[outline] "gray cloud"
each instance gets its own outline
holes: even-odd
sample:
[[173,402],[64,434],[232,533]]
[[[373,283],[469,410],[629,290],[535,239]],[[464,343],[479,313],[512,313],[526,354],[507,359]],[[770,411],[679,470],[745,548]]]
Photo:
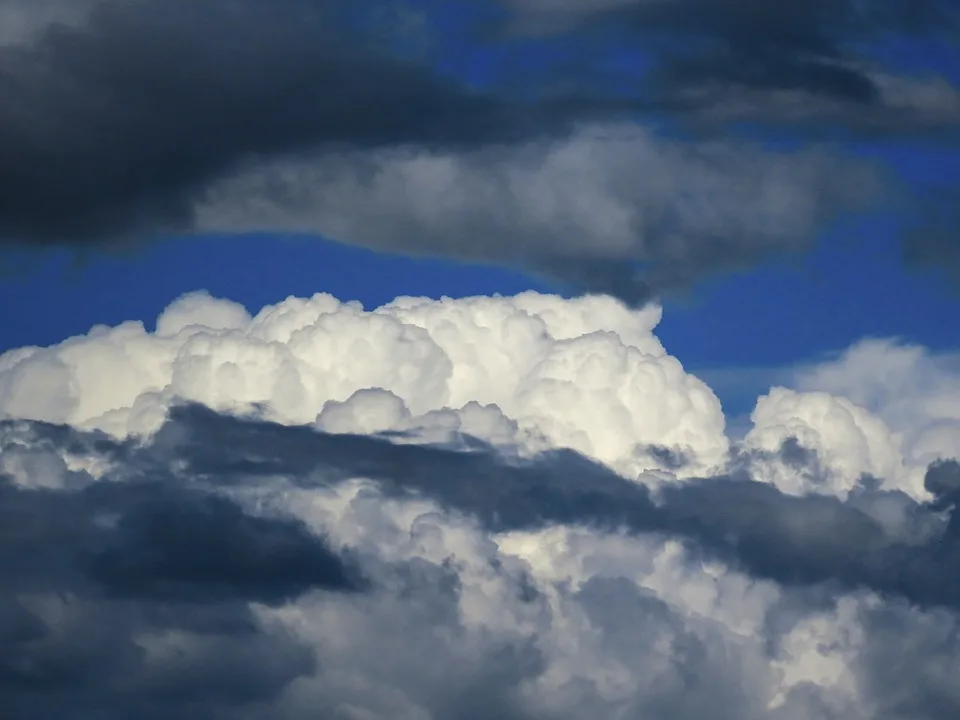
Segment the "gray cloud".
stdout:
[[[588,37],[594,35],[618,39],[649,54],[653,68],[644,78],[628,78],[648,108],[663,112],[698,132],[727,137],[732,123],[743,122],[764,126],[794,140],[921,141],[955,152],[960,148],[960,87],[950,69],[960,63],[960,8],[949,0],[818,0],[788,4],[756,0],[629,0],[545,2],[541,0],[500,0],[513,14],[510,23],[513,32]],[[960,234],[956,214],[960,188],[952,181],[940,188],[896,188],[899,206],[917,225],[902,236],[904,256],[908,264],[944,271],[951,284],[960,289]]]
[[881,134],[925,134],[938,129],[954,133],[960,113],[960,92],[934,68],[930,78],[914,77],[883,65],[878,58],[894,36],[955,47],[960,35],[960,11],[947,0],[860,2],[853,0],[821,0],[785,5],[764,0],[612,0],[597,3],[578,0],[556,3],[533,0],[500,0],[516,14],[511,21],[516,30],[574,35],[600,33],[633,40],[653,56],[650,102],[685,114],[694,112],[714,121],[749,119],[791,124],[839,123],[866,132]]
[[0,514],[3,518],[4,572],[10,592],[49,591],[50,568],[60,568],[64,575],[53,580],[65,589],[109,597],[199,603],[244,599],[269,603],[282,601],[315,587],[350,589],[356,584],[346,566],[324,543],[295,522],[251,517],[229,500],[190,491],[159,480],[118,484],[94,483],[76,491],[22,490],[6,482],[1,488]]
[[[828,497],[790,497],[745,478],[718,477],[646,490],[571,452],[552,452],[527,461],[507,460],[473,438],[445,446],[418,445],[413,438],[333,435],[185,405],[174,408],[166,425],[146,445],[38,422],[2,421],[5,454],[32,453],[29,477],[47,490],[0,484],[0,681],[8,713],[30,719],[62,714],[67,703],[76,717],[217,718],[395,717],[416,708],[434,718],[458,717],[571,720],[586,714],[664,720],[702,717],[713,705],[718,718],[823,719],[834,717],[949,718],[958,701],[937,664],[955,663],[960,651],[939,641],[941,630],[954,639],[959,590],[948,578],[960,552],[949,505],[960,482],[960,466],[948,461],[931,467],[926,485],[939,501],[928,507],[866,485],[844,502]],[[850,665],[869,694],[863,706],[884,711],[868,715],[820,686],[796,684],[775,707],[761,691],[771,661],[709,621],[688,616],[627,578],[597,570],[579,586],[547,588],[501,558],[492,542],[462,553],[451,535],[446,560],[388,561],[368,552],[362,540],[351,552],[367,581],[357,593],[357,575],[312,531],[267,506],[254,514],[258,490],[328,492],[356,477],[372,478],[380,492],[357,498],[356,516],[383,554],[390,530],[378,527],[374,510],[394,501],[428,497],[448,508],[447,523],[480,523],[491,531],[589,525],[614,536],[623,527],[644,538],[676,537],[689,544],[692,561],[713,557],[783,587],[783,600],[768,609],[763,632],[772,648],[811,613],[831,612],[830,589],[879,591],[885,603],[864,606],[865,645]],[[631,669],[637,691],[618,700],[589,680],[555,687],[546,705],[531,704],[531,683],[548,682],[551,646],[545,635],[561,606],[568,602],[590,627],[600,674]],[[499,583],[512,600],[497,603],[498,612],[516,617],[516,631],[467,632],[464,615],[480,597],[469,562],[485,566],[484,593]],[[316,612],[330,624],[281,627],[253,609],[251,602],[273,604],[292,618]],[[101,463],[100,478],[41,459],[50,453]],[[905,642],[919,655],[894,674],[885,659]],[[442,532],[429,511],[418,520],[421,543]],[[787,444],[783,456],[796,464],[815,463],[797,444]]]
[[463,151],[430,151],[414,148],[322,153],[257,165],[209,188],[197,206],[198,225],[223,232],[270,228],[342,238],[381,250],[396,250],[522,267],[586,290],[609,293],[638,305],[654,295],[686,289],[710,274],[746,269],[777,253],[800,253],[809,248],[819,230],[848,213],[868,207],[884,190],[874,166],[816,148],[775,154],[748,142],[684,142],[663,139],[650,130],[627,123],[579,126],[571,135],[516,144],[496,144]]
[[[288,475],[306,483],[333,483],[358,476],[376,480],[387,494],[421,493],[454,510],[474,516],[495,531],[536,528],[554,524],[586,524],[608,530],[620,528],[681,538],[704,552],[757,576],[790,586],[836,585],[849,591],[864,588],[926,606],[960,607],[960,584],[945,581],[950,565],[960,560],[960,544],[952,514],[942,515],[942,503],[952,502],[958,469],[954,461],[931,465],[925,486],[939,501],[928,508],[897,492],[881,492],[869,480],[845,502],[833,496],[788,496],[771,485],[752,481],[744,473],[669,484],[652,494],[645,485],[629,482],[572,451],[551,451],[528,463],[510,463],[480,443],[479,450],[391,442],[383,437],[323,434],[314,430],[222,415],[196,404],[174,407],[169,421],[154,440],[157,451],[185,462],[191,473],[219,485]],[[811,454],[789,441],[782,451],[787,462],[805,463]],[[223,447],[244,448],[241,452],[224,458]]]
[[[164,2],[153,0],[110,0],[36,5],[9,0],[2,16],[12,18],[0,52],[0,246],[123,247],[167,234],[253,230],[305,232],[378,249],[511,265],[558,280],[577,289],[612,293],[633,303],[687,288],[712,274],[747,269],[774,254],[805,251],[834,219],[890,199],[882,173],[809,145],[803,152],[778,152],[730,138],[731,121],[764,121],[810,140],[826,129],[842,127],[854,137],[938,137],[956,127],[960,99],[948,80],[903,77],[850,58],[855,42],[910,24],[917,33],[948,34],[952,21],[933,0],[860,16],[851,3],[814,3],[775,13],[756,3],[685,1],[580,3],[508,2],[515,32],[561,33],[583,51],[566,64],[524,74],[512,66],[494,72],[482,91],[440,71],[442,51],[424,52],[441,28],[424,8],[369,0],[360,4],[308,0]],[[605,40],[611,31],[653,56],[653,70],[617,88],[601,79]],[[663,115],[713,133],[712,141],[669,140],[648,128],[605,140],[608,129]],[[481,51],[500,50],[508,39],[477,27],[463,36]],[[925,237],[907,245],[920,260],[932,254]]]
[[542,113],[475,92],[423,65],[376,49],[342,17],[348,4],[307,0],[170,2],[106,0],[92,7],[85,22],[46,27],[29,42],[0,46],[3,70],[0,86],[0,238],[17,241],[61,243],[122,239],[131,232],[180,231],[191,228],[191,198],[210,181],[235,171],[243,161],[295,152],[323,144],[374,147],[410,143],[442,146],[508,139],[548,131],[554,121]]
[[[167,474],[149,474],[119,482],[96,482],[84,471],[72,471],[62,489],[23,489],[0,475],[0,689],[5,713],[17,718],[72,717],[218,718],[272,700],[289,682],[316,669],[312,651],[282,629],[265,625],[250,611],[249,602],[277,604],[310,590],[353,592],[362,586],[358,573],[297,521],[252,516],[228,499],[186,487]],[[130,469],[131,448],[100,437],[48,426],[26,433],[39,442],[4,447],[7,457],[29,450],[33,454],[32,476],[41,477],[52,467],[41,460],[53,448],[108,457]]]

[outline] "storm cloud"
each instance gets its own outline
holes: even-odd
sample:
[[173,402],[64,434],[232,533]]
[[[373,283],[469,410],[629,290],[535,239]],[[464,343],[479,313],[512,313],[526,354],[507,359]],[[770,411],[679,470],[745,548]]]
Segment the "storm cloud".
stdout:
[[111,1],[96,3],[80,26],[52,25],[29,43],[0,47],[3,80],[0,107],[2,223],[5,238],[44,242],[104,241],[133,230],[178,231],[191,228],[193,198],[211,180],[236,172],[243,162],[326,145],[373,147],[412,143],[440,146],[502,140],[548,129],[546,117],[524,133],[524,122],[534,123],[535,114],[471,90],[421,64],[399,59],[369,46],[339,16],[347,5],[306,0],[258,1],[138,2]]

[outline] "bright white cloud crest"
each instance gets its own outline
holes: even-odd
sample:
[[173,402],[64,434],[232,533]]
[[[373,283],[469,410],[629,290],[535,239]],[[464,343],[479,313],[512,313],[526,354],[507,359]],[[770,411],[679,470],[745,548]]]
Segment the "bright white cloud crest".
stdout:
[[[655,487],[724,472],[748,458],[752,475],[792,495],[850,496],[865,474],[921,500],[930,445],[909,435],[902,423],[960,421],[911,384],[911,368],[933,360],[914,350],[876,344],[855,348],[837,363],[808,371],[798,383],[803,390],[774,389],[757,403],[750,432],[732,454],[719,401],[705,384],[685,371],[653,335],[661,310],[634,311],[605,296],[568,300],[528,293],[514,297],[432,301],[405,297],[371,312],[322,294],[268,306],[252,317],[240,305],[201,294],[183,296],[164,311],[151,334],[139,322],[98,329],[50,348],[29,348],[0,355],[0,415],[105,431],[119,438],[155,434],[174,400],[191,400],[221,411],[244,411],[257,403],[268,418],[285,425],[312,425],[326,433],[396,433],[397,443],[448,443],[465,434],[523,458],[551,448],[573,448],[628,479]],[[803,719],[890,717],[872,685],[872,647],[865,625],[880,602],[869,592],[848,594],[838,604],[801,610],[789,589],[692,553],[679,542],[570,525],[495,533],[428,498],[387,497],[362,475],[343,483],[315,488],[284,483],[231,493],[267,513],[291,513],[362,560],[378,590],[358,595],[313,591],[279,606],[252,605],[264,626],[284,628],[309,647],[318,665],[285,685],[269,706],[272,718],[461,718],[467,702],[474,717],[575,718],[670,718],[703,717]],[[63,487],[79,470],[98,476],[117,459],[91,462],[29,446],[28,431],[9,424],[0,438],[0,470],[25,486]],[[173,631],[136,640],[157,663],[196,662],[206,651],[203,636]],[[876,399],[869,377],[843,384],[865,353],[882,352],[904,377],[899,396]],[[782,449],[791,438],[816,456],[819,466]],[[263,704],[236,709],[234,717],[256,717]],[[956,386],[948,365],[941,364],[940,386]],[[905,614],[905,623],[929,622],[919,610]],[[844,390],[852,399],[814,389]]]

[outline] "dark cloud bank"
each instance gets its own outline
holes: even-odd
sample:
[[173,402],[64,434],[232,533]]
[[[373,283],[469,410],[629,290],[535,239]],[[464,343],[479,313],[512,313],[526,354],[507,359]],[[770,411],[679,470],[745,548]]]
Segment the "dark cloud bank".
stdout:
[[[376,158],[362,167],[352,215],[304,222],[347,242],[523,266],[586,289],[610,291],[637,303],[659,291],[690,284],[707,274],[760,262],[770,253],[805,247],[837,212],[814,213],[810,225],[783,239],[782,228],[765,227],[762,253],[741,223],[685,224],[681,216],[709,217],[687,198],[684,182],[657,207],[663,223],[634,223],[612,251],[596,248],[605,235],[560,222],[543,231],[560,237],[554,249],[533,235],[526,217],[509,217],[502,225],[477,226],[478,217],[500,211],[493,206],[453,213],[437,239],[423,240],[432,226],[396,218],[396,232],[385,238],[361,222],[365,216],[398,212],[393,204],[381,210],[367,195],[382,152],[413,148],[469,158],[473,170],[485,173],[489,147],[522,161],[528,142],[560,141],[568,130],[584,123],[671,118],[697,134],[732,143],[734,156],[742,152],[727,130],[740,121],[786,130],[790,138],[927,140],[954,148],[960,114],[960,94],[948,78],[907,76],[874,60],[867,50],[903,34],[955,50],[959,24],[956,4],[945,0],[780,3],[766,0],[679,0],[610,2],[511,0],[444,4],[440,15],[484,18],[461,39],[486,47],[559,36],[585,51],[516,85],[521,69],[504,65],[481,91],[437,70],[439,55],[399,51],[412,42],[399,23],[384,37],[384,11],[424,20],[417,27],[428,40],[446,29],[430,3],[342,2],[338,0],[196,0],[91,0],[88,19],[49,27],[0,45],[0,243],[17,245],[122,246],[160,235],[206,228],[196,214],[211,187],[265,164],[307,159],[345,152]],[[615,93],[596,74],[603,58],[593,51],[614,43],[643,50],[653,59],[649,73],[631,72]],[[292,215],[288,196],[310,182],[300,173],[287,188],[274,175],[231,196],[216,218],[262,201]],[[954,225],[945,232],[908,235],[907,258],[922,263],[957,257]],[[626,182],[641,185],[644,174],[671,172],[638,159],[635,177],[600,165],[604,193]],[[732,184],[755,182],[760,171],[726,161]],[[242,214],[229,228],[261,228],[265,219]],[[591,224],[602,228],[610,221],[607,204],[599,201]],[[7,0],[26,17],[40,12],[29,1]],[[638,262],[652,267],[653,286],[631,270]],[[811,188],[800,182],[793,203],[810,203]],[[912,211],[927,211],[921,199],[901,195]],[[784,164],[784,155],[771,152],[764,165]],[[625,248],[632,236],[643,237],[642,250]],[[741,215],[763,212],[743,205]],[[787,164],[787,173],[807,172]]]
[[[654,494],[569,451],[555,451],[521,463],[465,436],[458,446],[429,446],[369,436],[332,435],[186,405],[174,408],[164,428],[146,445],[36,422],[2,421],[7,456],[21,455],[30,480],[41,485],[56,476],[59,489],[18,487],[11,478],[0,480],[0,694],[5,712],[15,718],[95,718],[348,717],[317,700],[309,708],[272,705],[297,677],[335,672],[337,667],[319,666],[307,643],[254,615],[250,603],[275,606],[308,593],[319,593],[317,602],[351,601],[375,630],[377,622],[410,624],[406,649],[391,648],[385,632],[372,660],[385,676],[407,677],[408,669],[435,718],[530,717],[515,700],[518,684],[543,672],[542,658],[531,640],[485,646],[460,680],[437,679],[451,669],[434,628],[459,626],[457,566],[423,560],[394,565],[334,548],[298,521],[231,500],[234,490],[265,488],[322,489],[355,477],[371,478],[383,498],[425,497],[491,531],[534,529],[559,524],[682,540],[696,557],[718,559],[752,577],[780,584],[785,599],[768,622],[772,639],[781,623],[827,605],[845,593],[873,590],[885,601],[864,616],[866,644],[854,667],[879,717],[945,719],[960,711],[960,699],[942,669],[960,654],[956,614],[960,607],[960,528],[953,509],[960,496],[960,463],[944,460],[929,467],[925,485],[935,500],[926,505],[876,488],[869,478],[845,502],[831,497],[794,497],[750,480],[748,456],[737,474],[671,485]],[[621,652],[612,637],[653,637],[669,628],[686,638],[675,648],[679,685],[652,689],[626,717],[668,719],[698,717],[837,718],[812,687],[799,690],[782,712],[750,704],[745,676],[712,646],[682,630],[683,620],[658,598],[642,595],[632,583],[597,576],[586,583],[577,598],[598,628],[609,628],[611,658]],[[99,481],[48,459],[64,453],[108,462],[111,468]],[[187,633],[192,640],[157,660],[140,639],[152,633]],[[613,710],[587,693],[556,717],[604,716]],[[537,604],[540,591],[530,578],[502,567],[515,584],[518,601]],[[788,442],[782,459],[818,469],[810,453]],[[399,591],[383,615],[364,603]]]

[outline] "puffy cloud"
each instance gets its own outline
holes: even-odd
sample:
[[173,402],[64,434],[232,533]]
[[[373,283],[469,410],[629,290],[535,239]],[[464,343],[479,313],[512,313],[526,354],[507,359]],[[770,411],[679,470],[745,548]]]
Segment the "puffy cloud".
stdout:
[[960,456],[960,356],[953,353],[932,353],[921,347],[890,339],[869,339],[856,344],[833,360],[797,369],[792,382],[800,389],[816,389],[846,397],[871,411],[902,437],[905,455],[917,464],[928,463],[939,457]]
[[745,438],[747,446],[768,452],[778,451],[786,442],[794,443],[794,447],[813,451],[820,463],[812,471],[804,455],[782,455],[764,469],[771,474],[770,480],[784,491],[802,494],[816,492],[843,495],[858,487],[864,475],[881,480],[887,488],[901,490],[915,496],[923,494],[923,468],[907,466],[901,454],[899,440],[881,420],[845,398],[822,392],[802,393],[779,387],[759,399],[751,418],[753,426]]
[[[727,439],[719,403],[654,337],[660,309],[633,310],[605,296],[568,300],[529,293],[517,297],[434,301],[405,297],[369,312],[326,295],[290,299],[252,315],[234,303],[195,293],[172,303],[150,333],[139,323],[97,329],[53,347],[16,350],[0,358],[0,565],[0,677],[9,712],[25,718],[61,714],[65,705],[97,717],[284,718],[692,718],[705,716],[796,720],[951,717],[960,707],[945,678],[960,656],[954,637],[960,590],[950,574],[960,552],[953,512],[960,476],[949,460],[923,468],[896,452],[895,433],[856,401],[818,391],[774,391],[757,405],[754,429],[741,446]],[[921,469],[924,493],[912,493],[905,470]],[[891,665],[905,643],[918,661]]]
[[0,357],[0,413],[99,429],[123,436],[157,429],[174,398],[196,401],[221,410],[263,403],[271,419],[311,424],[336,432],[447,430],[501,440],[532,451],[555,445],[568,446],[632,474],[661,465],[651,446],[674,449],[688,456],[690,473],[722,463],[727,449],[722,410],[712,391],[667,354],[652,332],[661,315],[657,308],[634,312],[609,297],[593,296],[574,301],[528,293],[514,298],[474,298],[458,301],[403,298],[369,312],[322,294],[306,300],[291,298],[251,317],[238,305],[199,294],[182,297],[159,316],[154,334],[138,323],[97,329],[55,347],[13,352]]

